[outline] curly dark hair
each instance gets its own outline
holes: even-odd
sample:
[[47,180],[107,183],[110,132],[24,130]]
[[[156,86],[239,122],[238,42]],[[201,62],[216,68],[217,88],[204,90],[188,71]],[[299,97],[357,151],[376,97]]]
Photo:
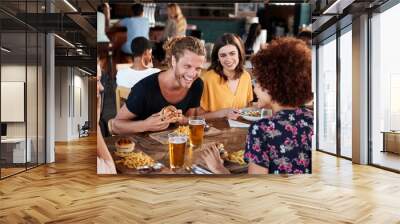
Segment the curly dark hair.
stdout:
[[303,40],[290,37],[284,37],[272,41],[266,49],[259,51],[256,55],[252,57],[251,61],[253,65],[253,74],[257,81],[263,89],[267,90],[272,100],[284,106],[298,107],[303,105],[307,102],[312,99],[311,66],[311,51]]
[[226,81],[227,79],[226,75],[223,72],[223,68],[220,62],[219,63],[218,53],[221,48],[227,45],[233,45],[237,48],[238,52],[239,62],[236,68],[235,69],[235,74],[234,78],[236,79],[240,78],[240,77],[244,70],[245,54],[244,49],[244,45],[240,37],[234,34],[230,33],[226,33],[220,37],[215,41],[213,49],[211,55],[211,64],[208,70],[213,70],[222,78]]

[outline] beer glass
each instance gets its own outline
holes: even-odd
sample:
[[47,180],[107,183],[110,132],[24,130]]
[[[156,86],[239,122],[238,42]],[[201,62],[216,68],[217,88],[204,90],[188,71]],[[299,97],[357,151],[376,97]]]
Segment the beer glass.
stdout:
[[180,135],[176,133],[170,133],[169,135],[168,133],[169,151],[170,165],[171,169],[175,169],[182,168],[184,164],[185,160],[185,156],[186,146],[188,138],[186,135]]
[[205,123],[205,119],[201,117],[189,117],[189,125],[190,133],[189,137],[191,146],[199,146],[202,144],[204,136]]

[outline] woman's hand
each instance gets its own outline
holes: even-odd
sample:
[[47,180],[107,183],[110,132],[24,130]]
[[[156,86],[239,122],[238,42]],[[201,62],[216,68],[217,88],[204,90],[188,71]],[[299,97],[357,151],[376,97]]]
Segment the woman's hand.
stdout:
[[233,109],[235,110],[231,110],[228,114],[227,117],[228,119],[237,120],[240,116],[239,110]]
[[222,109],[215,112],[217,117],[222,118],[226,118],[235,120],[240,116],[239,111],[240,110],[234,109],[226,108],[228,109]]
[[210,171],[216,174],[227,174],[231,173],[226,169],[223,164],[223,159],[221,159],[219,150],[218,149],[216,146],[217,145],[213,145],[207,148],[202,151],[200,156],[203,160],[207,166]]

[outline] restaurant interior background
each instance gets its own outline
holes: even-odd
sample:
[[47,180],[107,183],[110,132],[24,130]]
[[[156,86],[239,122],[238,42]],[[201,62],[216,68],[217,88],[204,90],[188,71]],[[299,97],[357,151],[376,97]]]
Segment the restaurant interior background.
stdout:
[[[125,176],[102,177],[96,174],[96,79],[96,17],[97,5],[108,0],[0,0],[0,118],[2,135],[0,149],[0,223],[80,223],[84,222],[113,223],[354,223],[400,223],[400,179],[399,128],[399,82],[400,66],[398,62],[400,31],[400,0],[290,0],[291,3],[310,3],[313,40],[313,78],[315,122],[313,175],[271,175],[215,177],[196,176],[185,178],[165,176]],[[78,125],[83,125],[87,120],[90,124],[89,136],[79,138]],[[132,3],[132,0],[109,0],[113,2]],[[216,17],[222,10],[201,9],[214,12]],[[272,3],[281,3],[289,0],[268,0]],[[234,14],[235,5],[230,5],[228,9]]]
[[396,98],[400,93],[400,67],[395,58],[400,46],[396,41],[400,36],[400,31],[395,24],[400,18],[400,4],[396,1],[387,1],[334,3],[334,1],[321,1],[316,4],[316,10],[325,8],[313,22],[313,76],[316,83],[316,149],[337,156],[347,159],[359,164],[368,164],[395,172],[400,172],[400,122],[399,118],[400,108],[400,101]]
[[[0,57],[1,107],[0,179],[3,179],[45,164],[55,162],[55,143],[72,141],[76,140],[89,131],[94,131],[96,116],[96,81],[95,77],[96,35],[96,10],[87,3],[79,5],[81,10],[87,13],[82,14],[62,1],[30,0],[1,0],[0,5],[0,37],[1,53]],[[85,124],[92,123],[91,127],[82,132]]]
[[[95,112],[90,105],[91,100],[83,101],[88,97],[94,97],[94,78],[84,77],[95,73],[95,52],[95,45],[91,42],[96,24],[96,5],[104,1],[90,2],[74,0],[71,4],[67,1],[22,0],[2,0],[0,4],[0,35],[1,54],[0,58],[2,90],[1,111],[5,113],[11,105],[19,108],[13,116],[19,116],[19,120],[9,121],[1,119],[3,140],[0,146],[0,175],[2,179],[9,176],[42,164],[54,162],[54,143],[57,139],[55,132],[61,130],[59,141],[68,141],[78,138],[77,124],[83,125],[87,119],[95,123]],[[400,7],[396,0],[367,1],[349,1],[345,3],[324,0],[322,1],[292,1],[310,4],[313,36],[313,87],[315,91],[316,132],[314,144],[315,149],[351,160],[356,163],[371,165],[397,172],[400,170],[399,141],[398,133],[399,125],[399,101],[395,98],[399,93],[398,73],[400,69],[394,52],[399,52],[399,45],[395,43],[400,34],[395,22],[399,21]],[[229,11],[233,14],[240,8],[246,11],[247,6],[240,7],[230,3],[226,10],[224,6],[208,10],[200,9],[208,15],[217,16]],[[78,90],[73,74],[87,80],[89,91]],[[17,92],[12,93],[14,104],[6,103],[4,91],[12,84]],[[66,70],[62,73],[66,81],[63,88],[56,88],[62,81],[54,73],[55,69]],[[17,151],[15,161],[10,157],[13,150]],[[203,32],[203,37],[212,39],[211,34]],[[80,105],[82,109],[82,117],[77,111]],[[54,94],[62,89],[63,94]],[[16,140],[8,143],[7,138]],[[44,19],[54,22],[47,24]],[[79,94],[83,102],[79,104]],[[61,117],[60,123],[54,120]],[[235,29],[225,24],[228,29]],[[79,19],[70,19],[75,16]]]
[[[307,31],[311,33],[311,6],[307,3],[273,3],[269,4],[259,3],[189,3],[184,2],[178,3],[187,21],[186,35],[196,37],[202,40],[206,46],[207,56],[207,61],[203,67],[204,72],[210,64],[210,57],[214,41],[225,33],[232,33],[241,37],[244,43],[252,23],[261,23],[263,42],[269,42],[275,38],[289,36],[296,37],[301,32]],[[112,45],[107,54],[107,47],[98,48],[98,55],[103,55],[108,64],[112,64],[112,68],[107,67],[101,76],[109,76],[110,72],[114,78],[117,72],[131,66],[132,62],[131,56],[125,54],[120,50],[127,38],[127,29],[117,25],[121,19],[131,17],[131,6],[135,3],[121,3],[125,1],[110,1],[110,27],[105,34],[100,31],[100,35],[107,35]],[[122,136],[114,135],[110,137],[106,134],[105,139],[109,149],[114,156],[118,173],[131,174],[143,173],[139,170],[137,173],[133,167],[129,168],[125,165],[126,157],[119,156],[117,142],[121,139],[129,138],[136,143],[135,150],[142,151],[149,155],[156,162],[160,162],[168,167],[168,144],[164,140],[167,134],[178,128],[174,126],[172,130],[153,133],[148,133],[131,136]],[[167,18],[167,3],[143,3],[144,9],[144,17],[148,17],[150,26],[149,38],[154,44],[160,40]],[[220,134],[205,133],[204,140],[204,146],[211,142],[222,143],[229,152],[244,150],[247,128],[235,128],[231,130],[227,129]],[[117,86],[115,78],[111,87],[105,87],[104,97],[108,96],[115,97],[115,101],[104,99],[102,119],[108,124],[108,132],[111,133],[110,119],[115,117],[115,104],[122,106],[119,99],[123,102],[126,97],[121,94],[121,86]],[[197,149],[187,148],[185,167],[195,166],[190,173],[203,173],[204,164],[196,164],[195,160]],[[224,162],[232,173],[242,173],[247,172],[247,167],[244,163],[240,165]],[[155,50],[153,46],[153,65],[162,70],[167,68],[154,55]],[[251,52],[246,57],[245,69],[251,74],[252,66],[250,62]],[[226,128],[221,122],[217,122],[209,124],[219,131]],[[110,86],[108,77],[106,81],[102,83]],[[99,43],[100,46],[108,45],[108,43]],[[108,39],[105,37],[97,38],[101,40]],[[102,13],[105,9],[100,7]],[[142,171],[146,173],[147,169]]]

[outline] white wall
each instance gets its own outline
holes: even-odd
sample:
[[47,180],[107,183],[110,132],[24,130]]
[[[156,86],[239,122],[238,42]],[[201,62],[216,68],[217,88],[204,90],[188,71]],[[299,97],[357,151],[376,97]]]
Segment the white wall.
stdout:
[[[7,65],[7,64],[1,66],[1,81],[13,81],[26,82],[25,78],[26,72],[25,64],[23,65],[13,64]],[[25,122],[7,122],[7,136],[10,137],[25,137]],[[32,69],[33,71],[33,66],[28,66],[28,75]],[[7,110],[7,108],[1,108],[1,110]],[[27,93],[28,97],[33,94],[31,94]],[[28,120],[30,120],[29,117]]]
[[88,119],[88,78],[83,76],[84,74],[75,68],[67,67],[56,67],[56,78],[55,109],[56,128],[55,141],[70,141],[79,137],[78,128],[78,124],[83,125]]
[[69,90],[68,89],[69,84],[68,67],[56,67],[55,70],[55,141],[68,141],[68,115],[69,117],[68,110],[68,102],[69,98],[68,94]]
[[[1,67],[1,81],[12,81],[25,82],[27,94],[26,95],[26,109],[25,106],[21,110],[26,110],[27,120],[23,122],[7,122],[7,137],[12,138],[25,138],[25,133],[30,140],[31,146],[30,144],[32,159],[34,163],[38,157],[39,159],[39,163],[44,163],[44,153],[45,148],[44,137],[44,127],[45,123],[44,116],[44,88],[42,68],[28,65],[26,68],[24,64],[3,64]],[[1,108],[2,112],[12,113],[9,108]],[[36,156],[38,152],[40,156]],[[26,76],[28,80],[25,80]],[[6,95],[1,97],[7,97]]]
[[[79,137],[78,128],[78,123],[81,127],[83,125],[85,121],[88,121],[88,77],[83,75],[86,75],[75,68],[74,73],[74,87],[75,91],[73,92],[74,96],[73,97],[75,105],[74,109],[75,109],[74,117],[72,127],[72,133],[73,138],[77,138]],[[76,90],[80,90],[80,94],[78,91]],[[76,102],[79,101],[81,102]]]

